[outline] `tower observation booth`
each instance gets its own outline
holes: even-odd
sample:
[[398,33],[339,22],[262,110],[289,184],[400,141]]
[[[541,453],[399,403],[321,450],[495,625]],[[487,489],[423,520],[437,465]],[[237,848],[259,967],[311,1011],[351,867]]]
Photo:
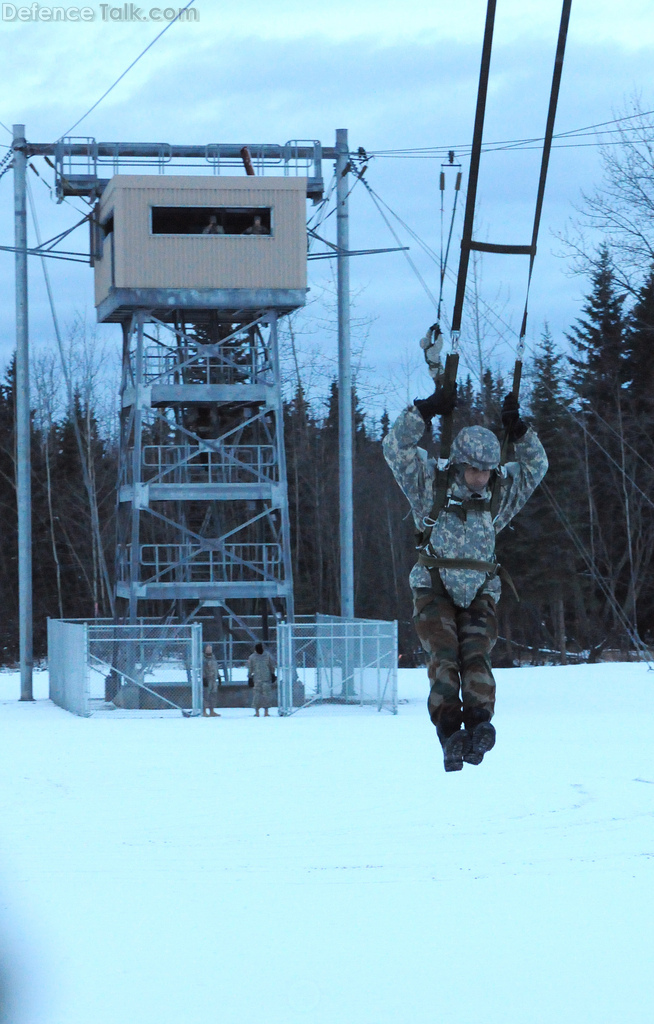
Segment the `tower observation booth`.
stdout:
[[306,177],[114,175],[101,194],[93,224],[92,248],[98,321],[121,323],[123,335],[116,569],[116,611],[121,621],[132,622],[143,616],[157,616],[160,621],[205,620],[205,637],[222,643],[222,659],[227,667],[244,656],[255,638],[267,639],[275,621],[293,619],[293,590],[277,335],[278,319],[306,303]]

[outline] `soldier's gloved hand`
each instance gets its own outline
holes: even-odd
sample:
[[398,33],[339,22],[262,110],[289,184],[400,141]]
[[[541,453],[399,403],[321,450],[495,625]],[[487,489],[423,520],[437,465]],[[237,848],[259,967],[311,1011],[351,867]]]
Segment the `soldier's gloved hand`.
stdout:
[[442,386],[437,385],[432,395],[425,399],[414,399],[414,405],[422,417],[426,425],[429,425],[432,419],[436,415],[448,415],[453,411],[456,405],[457,395],[457,385],[455,383],[451,393],[446,394]]
[[432,379],[436,380],[439,375],[441,370],[440,355],[443,343],[443,338],[441,333],[439,324],[437,323],[430,327],[426,334],[420,341],[420,345],[423,350],[429,373]]
[[502,425],[506,433],[507,439],[511,442],[519,441],[524,436],[528,429],[528,425],[520,418],[519,407],[519,402],[513,392],[509,392],[504,399],[502,407],[501,418]]

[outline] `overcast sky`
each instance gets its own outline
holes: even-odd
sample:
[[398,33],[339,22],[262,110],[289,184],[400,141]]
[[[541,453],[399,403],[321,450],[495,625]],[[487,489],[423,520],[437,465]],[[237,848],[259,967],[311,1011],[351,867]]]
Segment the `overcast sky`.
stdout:
[[[336,127],[348,127],[351,145],[374,152],[397,148],[468,145],[471,137],[486,0],[401,4],[380,2],[266,3],[253,0],[227,5],[211,0],[196,0],[199,22],[174,25],[75,132],[104,141],[227,142],[254,143],[316,138],[331,146]],[[68,130],[160,30],[161,23],[104,21],[100,4],[90,4],[95,19],[86,23],[0,21],[3,37],[0,118],[6,126],[24,122],[29,140],[50,142]],[[654,17],[648,0],[594,0],[574,0],[556,128],[561,132],[605,121],[620,114],[631,95],[639,94],[646,110],[654,105],[653,71]],[[560,10],[559,0],[499,0],[485,141],[543,135]],[[401,253],[351,259],[357,318],[367,325],[354,334],[367,337],[364,359],[379,387],[388,389],[388,404],[395,408],[416,382],[406,380],[411,351],[436,312]],[[569,275],[555,235],[565,229],[581,191],[599,181],[601,171],[598,148],[558,148],[553,152],[531,300],[530,339],[539,337],[545,318],[560,339],[578,314],[587,282]],[[536,189],[539,153],[502,151],[482,157],[477,235],[491,241],[528,243]],[[433,247],[439,247],[438,160],[391,159],[380,156],[370,161],[368,179],[384,201]],[[520,324],[526,276],[526,258],[486,257],[482,269],[482,295],[514,328]],[[85,265],[50,261],[60,320],[67,325],[79,314],[94,322],[92,271]],[[351,245],[355,249],[396,244],[361,185],[351,195]],[[6,361],[14,346],[13,256],[0,253],[0,360]],[[39,265],[30,263],[30,325],[34,349],[52,344],[52,332]],[[75,223],[73,204],[54,205],[44,184],[30,175],[44,236]],[[0,243],[13,244],[11,172],[0,179]],[[402,234],[431,291],[438,291],[438,269]],[[329,361],[335,357],[335,337],[322,329],[306,338]],[[319,296],[331,269],[326,261],[310,264],[311,296]],[[507,363],[507,350],[499,348],[487,355],[498,367]],[[88,244],[86,232],[77,232],[69,247],[81,250]],[[118,341],[118,328],[108,325],[100,335]],[[474,349],[466,348],[467,361],[474,364]],[[10,137],[0,128],[0,142]]]

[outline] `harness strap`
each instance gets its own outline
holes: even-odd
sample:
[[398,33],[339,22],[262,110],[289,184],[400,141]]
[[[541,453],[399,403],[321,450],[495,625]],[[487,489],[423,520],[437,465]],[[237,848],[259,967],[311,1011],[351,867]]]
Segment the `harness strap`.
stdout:
[[443,558],[427,554],[424,550],[418,554],[418,563],[429,569],[432,582],[437,574],[432,570],[449,569],[461,569],[486,573],[492,578],[499,576],[502,582],[507,584],[518,603],[520,599],[516,587],[508,571],[498,563],[465,558]]
[[431,510],[429,519],[430,525],[425,525],[424,530],[416,532],[416,548],[420,550],[426,547],[430,539],[432,530],[440,511],[457,516],[462,522],[466,522],[468,512],[482,512],[491,511],[492,505],[490,499],[479,498],[457,499],[450,496],[445,505],[438,510],[436,502]]
[[455,515],[463,522],[467,521],[467,512],[483,512],[490,511],[491,507],[491,503],[489,499],[480,498],[456,499],[451,497],[443,509],[444,512]]
[[421,551],[418,556],[418,563],[428,568],[447,569],[465,569],[480,572],[484,572],[492,576],[496,575],[499,569],[498,563],[481,560],[466,558],[447,558],[430,555],[427,552]]
[[[425,528],[417,534],[417,544],[419,548],[427,545],[431,535],[432,528],[446,502],[450,476],[449,458],[453,432],[452,412],[441,416],[441,429],[439,459],[439,465],[444,468],[436,468],[433,485],[433,504],[428,518],[432,525],[424,524]],[[447,355],[442,382],[444,395],[449,398],[455,394],[457,371],[459,358],[458,353],[453,352]]]

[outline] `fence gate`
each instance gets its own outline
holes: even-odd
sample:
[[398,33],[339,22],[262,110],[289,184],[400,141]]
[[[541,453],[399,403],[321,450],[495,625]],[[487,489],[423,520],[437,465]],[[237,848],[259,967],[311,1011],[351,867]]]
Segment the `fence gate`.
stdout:
[[397,714],[397,669],[398,655],[397,622],[355,619],[318,615],[315,622],[279,624],[277,628],[277,650],[279,693],[279,714],[287,715],[315,703],[368,705]]
[[199,624],[165,625],[146,623],[123,625],[84,623],[50,619],[48,623],[48,662],[51,699],[65,710],[85,717],[99,712],[132,711],[177,711],[189,716],[202,714],[202,628]]

